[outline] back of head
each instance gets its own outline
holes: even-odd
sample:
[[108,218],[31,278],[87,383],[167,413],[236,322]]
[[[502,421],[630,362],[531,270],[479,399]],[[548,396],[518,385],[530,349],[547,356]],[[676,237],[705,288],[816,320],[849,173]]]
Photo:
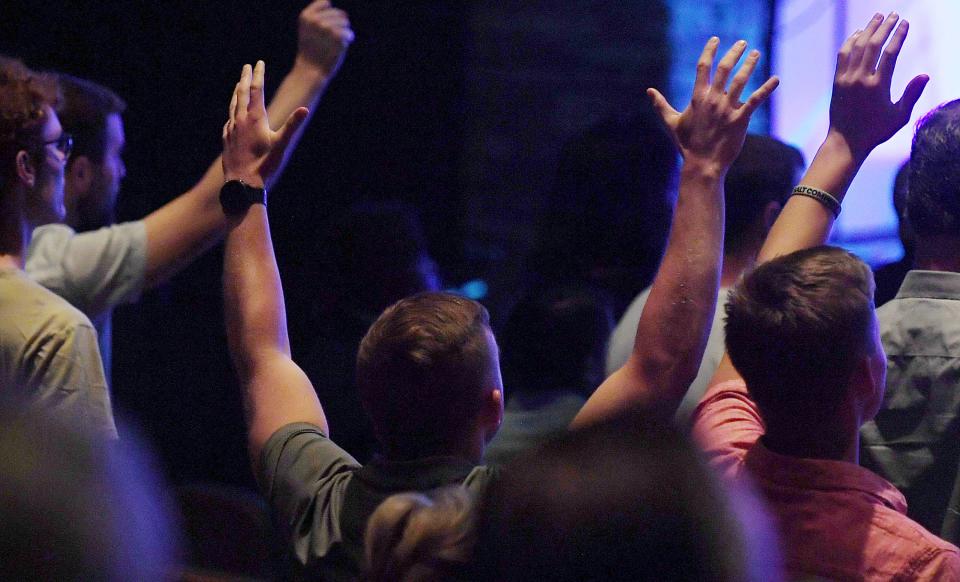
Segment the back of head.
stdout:
[[735,253],[748,242],[746,238],[750,235],[769,203],[774,202],[782,206],[790,195],[804,166],[804,159],[800,150],[771,137],[760,135],[748,134],[738,157],[729,169],[725,181],[725,200],[726,208],[725,253]]
[[488,312],[479,303],[453,294],[427,292],[403,299],[386,309],[370,328],[360,345],[357,360],[357,384],[365,410],[372,420],[377,437],[387,454],[396,457],[419,457],[443,453],[454,443],[466,436],[475,424],[483,402],[484,391],[499,379],[496,348],[490,335]]
[[594,126],[564,146],[559,156],[557,178],[544,207],[545,211],[538,224],[530,270],[546,284],[575,280],[593,283],[611,293],[620,308],[628,302],[653,279],[665,246],[676,194],[679,155],[676,147],[653,108],[645,99],[636,114],[626,119],[609,119]]
[[912,229],[918,238],[937,236],[960,237],[960,100],[954,100],[935,109],[922,118],[918,124],[914,138],[909,162],[907,212]]
[[149,470],[139,455],[131,455],[129,442],[109,448],[82,440],[78,434],[33,412],[24,412],[5,402],[0,408],[0,520],[5,528],[0,543],[0,579],[76,580],[107,581],[167,579],[172,564],[173,532]]
[[476,564],[479,579],[502,582],[531,580],[572,581],[597,581],[742,580],[747,577],[742,533],[718,484],[693,447],[671,425],[634,413],[615,421],[565,435],[503,467],[501,477],[490,484],[478,509]]
[[56,107],[59,101],[59,93],[55,79],[48,75],[36,73],[28,68],[19,60],[0,56],[0,193],[4,192],[16,174],[15,161],[17,152],[23,150],[39,152],[42,148],[42,133],[50,108]]
[[523,297],[514,307],[499,337],[503,355],[503,368],[506,385],[514,390],[532,393],[556,390],[574,390],[589,393],[603,380],[603,361],[605,345],[613,327],[612,303],[604,293],[587,286],[567,285],[532,291]]
[[748,274],[730,293],[726,308],[726,347],[731,360],[744,379],[770,430],[809,429],[819,430],[848,395],[850,376],[862,357],[873,352],[874,284],[870,268],[857,257],[842,249],[823,246],[795,252],[764,263]]
[[64,99],[58,113],[63,129],[74,137],[73,152],[68,164],[80,156],[85,156],[97,163],[102,162],[105,152],[107,136],[107,117],[112,114],[121,114],[126,108],[126,103],[110,89],[91,81],[59,73],[58,79]]

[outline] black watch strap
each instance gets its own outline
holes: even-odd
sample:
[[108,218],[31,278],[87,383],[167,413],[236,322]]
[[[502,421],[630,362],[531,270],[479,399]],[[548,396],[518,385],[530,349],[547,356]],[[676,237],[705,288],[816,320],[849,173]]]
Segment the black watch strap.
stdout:
[[267,203],[267,196],[266,189],[252,186],[240,180],[231,180],[224,183],[220,191],[219,199],[224,213],[229,216],[235,216],[244,212],[247,208],[253,204],[263,204],[265,207]]

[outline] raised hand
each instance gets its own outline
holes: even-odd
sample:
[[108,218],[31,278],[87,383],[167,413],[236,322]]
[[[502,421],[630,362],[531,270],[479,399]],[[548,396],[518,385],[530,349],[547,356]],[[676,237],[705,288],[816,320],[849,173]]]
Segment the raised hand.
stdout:
[[226,180],[240,179],[254,186],[261,186],[266,183],[281,164],[286,149],[297,130],[309,114],[304,106],[295,110],[277,131],[273,131],[270,127],[264,100],[264,79],[265,65],[263,61],[258,61],[255,68],[244,64],[240,80],[235,88],[229,108],[229,119],[223,128],[223,171]]
[[746,49],[746,42],[741,40],[734,44],[720,61],[711,81],[711,70],[719,43],[718,37],[712,37],[707,43],[698,61],[694,89],[690,105],[681,113],[672,107],[660,92],[652,88],[647,91],[655,107],[665,122],[687,164],[702,163],[725,172],[740,152],[751,114],[772,94],[780,82],[776,77],[771,77],[744,102],[740,102],[741,95],[760,58],[760,51],[752,50],[727,88],[727,81]]
[[897,25],[899,16],[892,12],[887,18],[876,13],[863,30],[858,30],[848,37],[839,51],[830,110],[830,131],[844,136],[855,157],[864,159],[873,148],[887,140],[906,124],[929,79],[928,75],[918,75],[908,83],[901,98],[895,104],[891,99],[891,83],[897,59],[909,29],[909,24],[905,19]]
[[297,59],[299,63],[317,67],[325,77],[333,77],[342,62],[348,48],[354,38],[347,13],[332,6],[328,0],[315,0],[300,13],[299,20],[298,47]]

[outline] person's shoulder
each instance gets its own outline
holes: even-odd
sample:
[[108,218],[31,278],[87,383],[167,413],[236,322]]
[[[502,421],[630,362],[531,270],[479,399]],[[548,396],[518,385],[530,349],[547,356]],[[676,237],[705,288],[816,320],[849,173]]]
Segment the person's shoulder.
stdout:
[[0,281],[0,296],[3,300],[7,316],[18,318],[22,322],[28,319],[33,322],[30,327],[42,327],[48,334],[57,333],[74,333],[78,330],[93,331],[93,326],[88,317],[66,300],[41,285],[21,271],[4,271]]
[[37,227],[33,230],[27,250],[26,261],[26,269],[29,273],[35,263],[42,261],[47,254],[64,248],[77,233],[70,227],[63,224],[53,223]]

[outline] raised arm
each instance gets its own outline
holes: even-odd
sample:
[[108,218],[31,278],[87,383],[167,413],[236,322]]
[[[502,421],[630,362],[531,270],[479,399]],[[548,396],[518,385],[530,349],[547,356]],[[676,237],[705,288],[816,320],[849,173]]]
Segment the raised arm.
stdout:
[[714,37],[706,45],[698,63],[693,96],[690,104],[682,114],[673,109],[658,91],[648,90],[655,106],[673,135],[683,157],[678,199],[667,247],[638,326],[633,351],[625,365],[609,377],[594,393],[574,420],[572,427],[581,426],[607,418],[636,405],[655,405],[670,411],[675,410],[698,369],[715,309],[723,247],[724,213],[724,176],[741,149],[751,114],[776,88],[778,79],[770,78],[742,104],[739,99],[759,59],[760,53],[753,50],[727,87],[730,75],[746,49],[746,42],[737,42],[721,60],[711,81],[711,70],[720,40]]
[[[150,288],[163,283],[220,240],[224,235],[227,225],[218,200],[219,191],[224,181],[221,158],[217,158],[198,183],[186,192],[146,217],[147,247],[145,287]],[[336,73],[353,38],[353,33],[346,13],[331,6],[329,0],[315,0],[301,12],[299,18],[298,51],[293,67],[279,87],[268,110],[271,119],[284,120],[299,107],[313,108],[319,100],[326,86]],[[270,179],[271,183],[277,179],[288,154],[293,150],[300,136],[300,131],[292,137],[290,146]]]
[[[841,204],[852,181],[864,161],[874,148],[888,140],[908,122],[914,107],[929,79],[926,75],[918,75],[909,82],[901,98],[896,102],[891,101],[891,83],[896,61],[908,33],[909,23],[905,20],[899,22],[896,12],[886,17],[876,13],[862,31],[858,30],[846,39],[838,54],[830,111],[830,122],[827,135],[800,184],[829,193]],[[809,197],[795,195],[790,198],[771,229],[758,257],[758,264],[791,252],[824,244],[827,240],[835,220],[835,214],[822,203]],[[740,376],[725,355],[711,383],[734,379]]]
[[[285,316],[283,294],[270,236],[266,207],[261,204],[253,204],[229,219],[224,262],[223,286],[228,342],[235,368],[244,390],[244,405],[248,428],[248,441],[251,460],[256,471],[262,447],[273,433],[284,425],[295,422],[309,422],[327,431],[326,419],[309,379],[291,359]],[[261,60],[253,70],[246,64],[230,105],[230,118],[224,128],[223,174],[227,180],[239,180],[256,187],[267,184],[282,162],[286,150],[309,113],[303,108],[296,109],[277,132],[270,129],[263,99],[264,64]]]
[[[861,165],[874,148],[888,140],[908,122],[913,109],[929,79],[926,75],[919,75],[909,82],[902,97],[895,103],[891,101],[891,83],[896,61],[910,27],[906,19],[898,24],[898,16],[892,12],[887,18],[877,13],[862,31],[858,30],[846,39],[838,54],[830,111],[830,123],[827,135],[802,180],[802,185],[825,191],[841,202]],[[758,263],[797,250],[825,244],[836,217],[828,208],[816,200],[803,196],[792,196],[774,224],[759,255]]]

